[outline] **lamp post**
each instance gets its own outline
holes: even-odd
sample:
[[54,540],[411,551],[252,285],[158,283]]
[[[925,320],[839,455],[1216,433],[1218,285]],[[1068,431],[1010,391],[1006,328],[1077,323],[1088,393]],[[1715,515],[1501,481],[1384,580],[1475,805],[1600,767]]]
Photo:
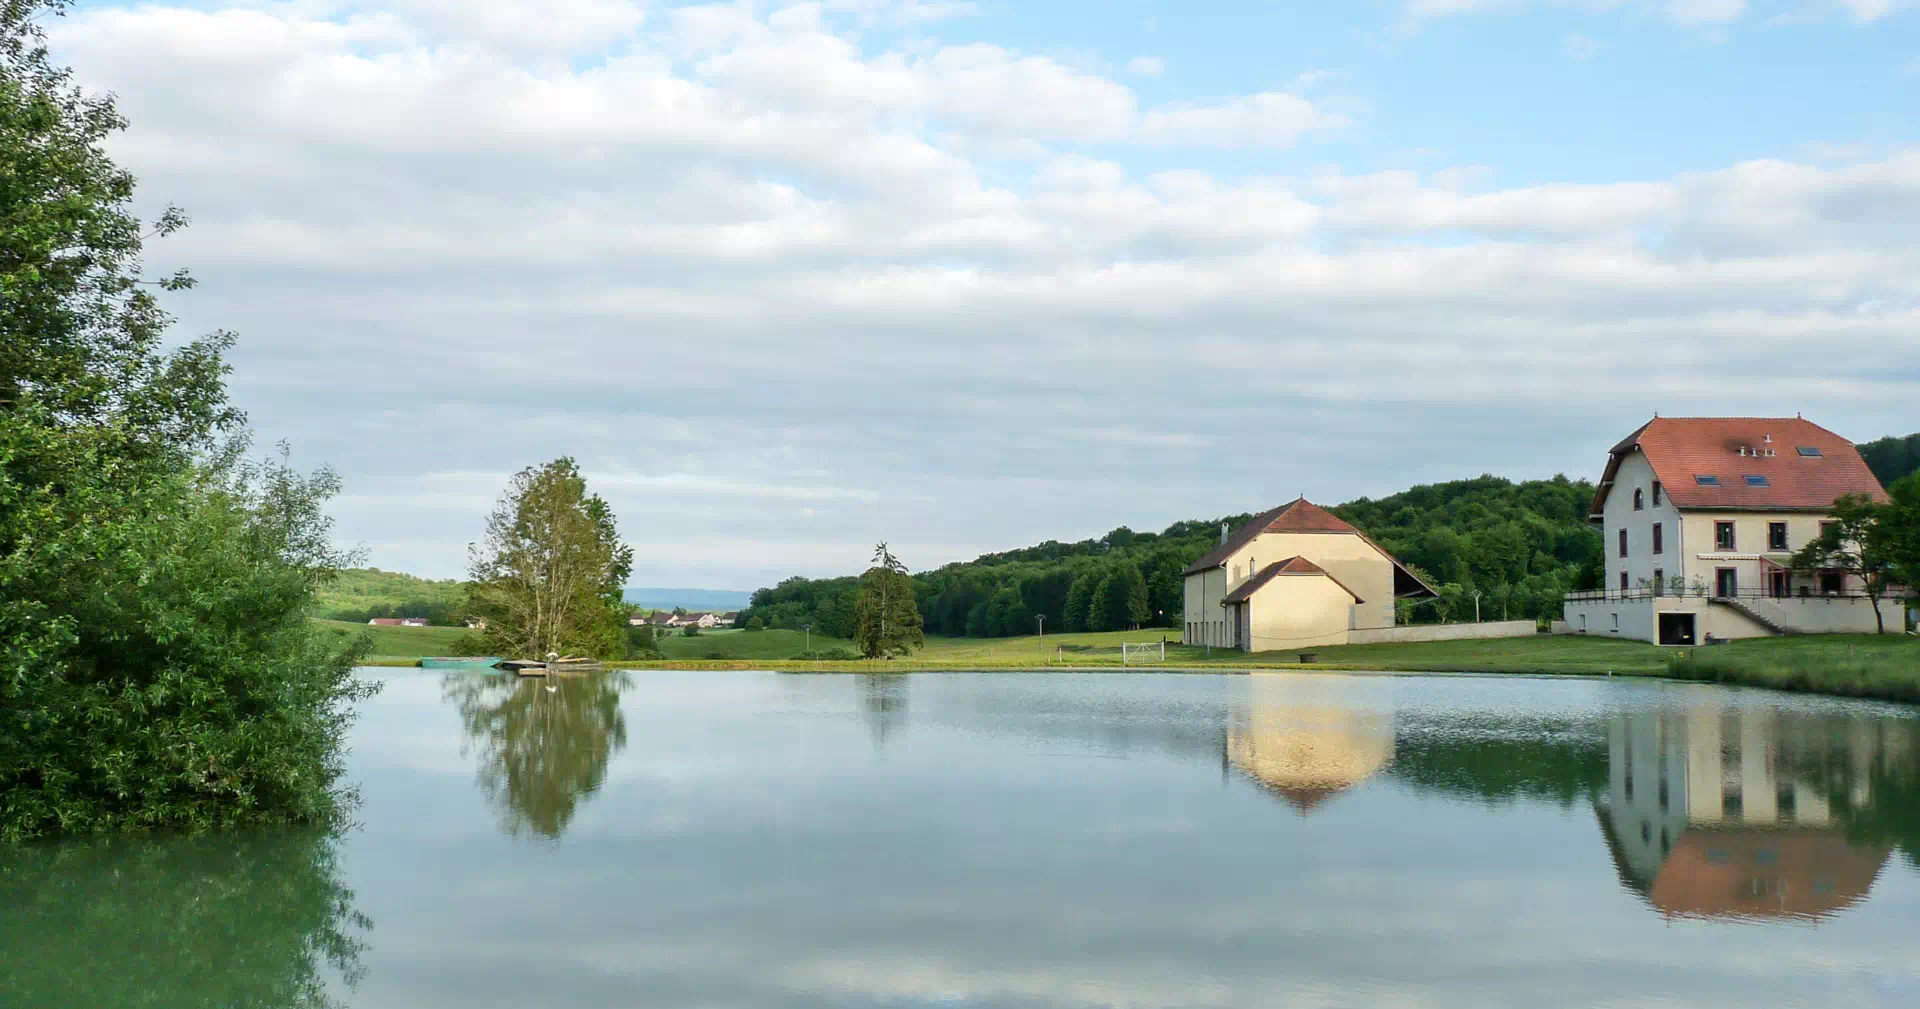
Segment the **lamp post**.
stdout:
[[811,650],[810,640],[811,624],[809,623],[803,626],[806,633],[806,652],[810,654]]
[[1044,614],[1036,614],[1036,621],[1038,625],[1038,635],[1040,638],[1044,638]]

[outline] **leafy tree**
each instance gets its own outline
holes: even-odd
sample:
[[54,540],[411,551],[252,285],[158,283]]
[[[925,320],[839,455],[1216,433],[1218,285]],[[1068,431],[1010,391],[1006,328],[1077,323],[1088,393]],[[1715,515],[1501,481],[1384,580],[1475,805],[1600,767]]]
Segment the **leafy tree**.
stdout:
[[1860,580],[1874,610],[1878,633],[1886,633],[1879,601],[1894,583],[1896,575],[1895,540],[1899,532],[1897,518],[1883,524],[1880,520],[1887,508],[1865,496],[1849,494],[1834,501],[1830,520],[1822,524],[1820,534],[1794,554],[1789,564],[1797,572],[1830,571],[1839,572]]
[[1088,630],[1090,614],[1093,608],[1093,599],[1102,577],[1098,571],[1084,571],[1075,575],[1065,600],[1062,624],[1063,630],[1071,632]]
[[924,644],[923,623],[915,598],[914,586],[903,564],[891,553],[886,543],[882,542],[876,546],[872,567],[862,576],[856,606],[854,642],[866,658],[888,658],[907,655]]
[[[186,274],[150,281],[142,267],[143,224],[131,210],[135,180],[105,155],[110,135],[126,127],[110,96],[88,97],[46,55],[38,19],[65,10],[65,0],[0,0],[0,839],[103,830],[338,821],[351,799],[338,785],[352,704],[373,690],[351,674],[359,643],[342,643],[307,619],[315,595],[350,559],[331,548],[324,501],[339,489],[332,473],[300,474],[285,459],[248,462],[242,415],[226,401],[224,355],[234,339],[220,333],[168,353],[159,293],[191,286]],[[185,225],[184,216],[170,208],[151,227],[160,236]]]
[[1122,629],[1125,610],[1125,588],[1117,571],[1107,571],[1099,576],[1088,605],[1088,614],[1085,625],[1087,630],[1098,632]]
[[1890,501],[1879,513],[1877,535],[1883,544],[1894,567],[1894,578],[1910,592],[1920,592],[1920,472],[1891,484],[1888,490]]
[[1858,451],[1876,477],[1888,488],[1910,475],[1920,471],[1920,432],[1903,437],[1890,436],[1856,446]]
[[587,494],[585,480],[573,459],[564,457],[542,466],[526,468],[515,476],[487,522],[485,539],[470,548],[469,611],[485,622],[484,639],[489,649],[503,654],[538,657],[551,653],[607,656],[619,653],[626,609],[622,589],[632,570],[632,549],[620,542],[612,510],[600,496]]

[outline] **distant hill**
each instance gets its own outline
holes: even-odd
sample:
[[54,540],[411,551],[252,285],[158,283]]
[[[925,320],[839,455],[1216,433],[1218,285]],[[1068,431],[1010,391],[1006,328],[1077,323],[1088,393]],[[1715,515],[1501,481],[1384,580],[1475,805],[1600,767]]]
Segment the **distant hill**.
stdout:
[[625,590],[625,599],[629,604],[650,609],[673,609],[677,607],[695,611],[736,611],[744,608],[750,603],[751,593],[746,591],[665,588],[642,588],[630,587]]
[[1883,485],[1889,485],[1915,472],[1920,470],[1920,433],[1904,436],[1891,436],[1857,445],[1857,449],[1870,468]]
[[437,625],[458,625],[457,612],[465,595],[459,580],[429,580],[402,573],[366,568],[342,570],[337,580],[317,593],[315,616],[327,619],[361,622],[377,617],[423,617]]

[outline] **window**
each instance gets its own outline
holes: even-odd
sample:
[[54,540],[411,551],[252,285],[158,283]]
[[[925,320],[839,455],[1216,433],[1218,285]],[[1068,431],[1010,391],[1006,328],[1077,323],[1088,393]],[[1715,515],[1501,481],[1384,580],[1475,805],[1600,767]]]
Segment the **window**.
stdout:
[[1629,589],[1629,577],[1627,572],[1623,570],[1619,576],[1620,591],[1624,592]]
[[1844,590],[1844,575],[1836,572],[1823,572],[1820,576],[1820,591],[1826,595],[1840,595]]
[[1750,487],[1767,487],[1771,485],[1768,477],[1764,475],[1749,474],[1744,476],[1745,484]]
[[1620,623],[1618,612],[1612,613],[1612,629],[1614,632],[1618,632]]
[[1715,526],[1715,550],[1729,552],[1736,550],[1735,523],[1731,521],[1716,521]]
[[1664,595],[1665,589],[1665,578],[1663,569],[1655,569],[1653,573],[1653,591],[1656,596]]
[[1787,522],[1770,522],[1768,528],[1768,546],[1770,551],[1785,551],[1789,549],[1788,545]]
[[1819,447],[1809,446],[1798,446],[1797,451],[1801,457],[1810,458],[1823,458],[1823,452]]
[[1633,507],[1635,511],[1644,510],[1645,504],[1645,494],[1643,489],[1635,488],[1633,498]]
[[1703,475],[1695,475],[1696,483],[1701,486],[1719,486],[1719,478],[1714,475]]
[[1824,520],[1819,523],[1819,534],[1823,540],[1828,537],[1830,530],[1838,523],[1830,520]]
[[1663,499],[1663,487],[1661,482],[1656,480],[1652,485],[1652,504],[1657,507],[1661,506]]
[[1618,531],[1618,557],[1625,558],[1629,556],[1629,544],[1628,531],[1624,528]]
[[1654,523],[1652,527],[1652,536],[1651,545],[1652,553],[1657,555],[1663,553],[1663,523]]
[[1721,598],[1733,598],[1738,596],[1738,573],[1736,568],[1717,568],[1716,573],[1715,595]]

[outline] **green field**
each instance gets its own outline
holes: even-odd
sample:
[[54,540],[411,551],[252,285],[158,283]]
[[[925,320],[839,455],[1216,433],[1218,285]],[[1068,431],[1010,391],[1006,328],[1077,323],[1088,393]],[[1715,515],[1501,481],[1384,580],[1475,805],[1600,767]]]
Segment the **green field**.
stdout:
[[1780,638],[1742,640],[1723,645],[1679,650],[1666,673],[1680,678],[1771,687],[1786,690],[1920,702],[1920,635],[1808,635]]
[[[662,634],[657,640],[660,651],[670,660],[691,660],[772,661],[788,659],[805,651],[808,646],[808,635],[803,631],[779,630],[748,631],[737,629],[703,631],[693,638],[677,633]],[[837,649],[853,650],[851,641],[815,633],[811,635],[811,646],[816,652]]]
[[465,628],[432,627],[418,628],[396,627],[376,627],[365,624],[331,620],[314,620],[318,624],[327,628],[342,639],[369,633],[373,640],[369,659],[416,659],[420,657],[455,654],[455,643],[469,633]]

